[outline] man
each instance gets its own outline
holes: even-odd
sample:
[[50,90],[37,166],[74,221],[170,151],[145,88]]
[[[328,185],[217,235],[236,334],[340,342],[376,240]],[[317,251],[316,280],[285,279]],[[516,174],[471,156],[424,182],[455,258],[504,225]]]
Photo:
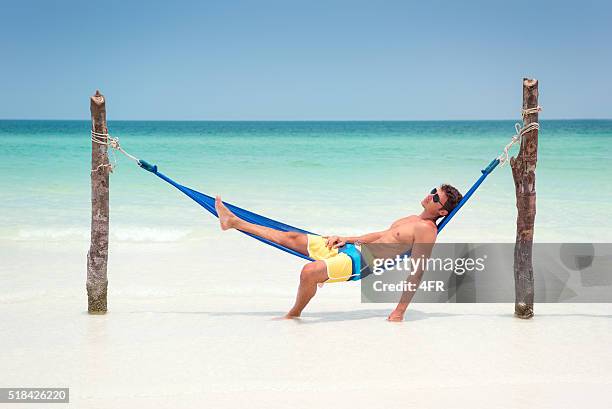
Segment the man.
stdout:
[[[236,229],[259,236],[310,257],[315,260],[307,264],[302,268],[299,287],[295,303],[285,318],[298,318],[305,307],[317,291],[317,285],[326,282],[346,281],[355,276],[354,269],[356,261],[343,251],[344,247],[369,243],[388,244],[395,248],[401,246],[402,252],[410,251],[413,258],[423,257],[425,259],[429,257],[437,236],[436,220],[452,211],[463,197],[452,185],[444,184],[432,190],[421,202],[422,212],[418,215],[413,215],[396,220],[388,229],[355,237],[330,236],[326,237],[295,232],[285,232],[250,223],[237,217],[222,203],[221,198],[217,195],[215,206],[219,217],[222,230]],[[388,321],[402,321],[406,310],[415,292],[405,291],[395,309],[388,317]],[[424,272],[420,270],[411,275],[410,280],[418,285]]]

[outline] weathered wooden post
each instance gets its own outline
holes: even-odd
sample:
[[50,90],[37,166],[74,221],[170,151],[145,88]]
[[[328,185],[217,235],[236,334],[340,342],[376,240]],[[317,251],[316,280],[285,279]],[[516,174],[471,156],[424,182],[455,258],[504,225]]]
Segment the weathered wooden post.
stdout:
[[108,146],[102,142],[108,142],[107,131],[105,97],[97,90],[90,100],[90,107],[92,123],[92,131],[98,135],[92,135],[91,176],[91,199],[92,203],[91,226],[91,240],[87,260],[87,277],[86,286],[88,297],[88,313],[93,314],[104,314],[107,310],[107,288],[108,284],[107,275],[109,220],[109,165],[107,153]]
[[[532,260],[532,250],[536,209],[535,171],[537,160],[538,138],[538,129],[535,127],[522,136],[519,153],[510,160],[515,187],[517,206],[517,225],[516,240],[514,252],[515,300],[515,316],[525,319],[533,317],[534,289],[534,284]],[[523,78],[523,127],[528,127],[530,123],[538,123],[538,81],[534,79]]]

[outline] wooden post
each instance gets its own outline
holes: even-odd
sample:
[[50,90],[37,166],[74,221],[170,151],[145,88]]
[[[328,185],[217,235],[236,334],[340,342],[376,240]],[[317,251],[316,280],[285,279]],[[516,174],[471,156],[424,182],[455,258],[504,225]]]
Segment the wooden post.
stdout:
[[[524,134],[522,138],[518,155],[510,160],[515,187],[517,206],[517,229],[514,253],[515,299],[515,317],[526,319],[533,317],[534,289],[534,284],[532,260],[532,250],[536,209],[535,171],[537,160],[538,138],[538,130],[534,129]],[[534,79],[523,78],[523,110],[538,108],[538,81]],[[538,120],[538,112],[523,114],[523,127]]]
[[[107,288],[108,284],[107,275],[109,220],[109,165],[107,153],[108,145],[97,143],[92,140],[91,170],[91,198],[92,204],[91,227],[91,241],[87,259],[87,277],[86,286],[88,297],[88,313],[93,314],[104,314],[107,310]],[[90,100],[90,107],[93,131],[99,134],[107,134],[105,97],[97,90]],[[98,139],[106,141],[107,136],[97,136]]]

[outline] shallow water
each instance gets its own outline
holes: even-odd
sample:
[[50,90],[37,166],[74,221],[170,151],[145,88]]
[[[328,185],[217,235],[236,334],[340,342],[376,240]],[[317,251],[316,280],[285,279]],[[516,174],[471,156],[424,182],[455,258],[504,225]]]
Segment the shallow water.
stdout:
[[[419,201],[433,186],[446,181],[465,191],[509,140],[514,130],[512,121],[335,122],[185,122],[119,121],[108,124],[112,135],[119,136],[124,149],[159,166],[160,170],[185,185],[210,194],[221,194],[225,200],[276,218],[320,233],[353,234],[384,227],[395,218],[420,211]],[[89,237],[90,207],[89,171],[91,146],[88,121],[4,121],[0,121],[0,166],[3,176],[0,180],[0,240],[84,240]],[[612,199],[612,191],[606,188],[612,169],[612,120],[546,121],[541,122],[537,179],[538,205],[536,232],[537,241],[609,241],[612,237],[607,220]],[[111,177],[111,239],[119,241],[168,241],[197,240],[218,234],[214,220],[183,195],[118,154],[118,165]],[[513,184],[509,167],[497,169],[444,233],[445,241],[483,241],[483,235],[492,241],[513,241],[516,215]]]

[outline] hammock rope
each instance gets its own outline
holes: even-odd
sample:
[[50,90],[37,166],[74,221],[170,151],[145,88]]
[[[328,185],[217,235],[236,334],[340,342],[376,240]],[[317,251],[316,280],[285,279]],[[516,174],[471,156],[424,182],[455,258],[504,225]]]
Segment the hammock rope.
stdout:
[[114,152],[116,150],[122,153],[131,160],[137,162],[135,163],[140,164],[140,160],[134,156],[125,151],[120,145],[118,137],[114,137],[107,133],[98,133],[92,130],[91,133],[91,138],[92,142],[112,148],[111,153],[113,157],[113,163],[111,163],[109,158],[108,163],[99,165],[96,169],[92,169],[92,173],[97,171],[101,168],[108,168],[111,173],[117,165],[117,161]]
[[[504,148],[503,152],[496,158],[500,161],[500,165],[503,166],[509,161],[509,151],[512,146],[517,143],[520,142],[523,136],[524,135],[534,130],[539,130],[539,123],[533,122],[524,127],[519,123],[515,123],[515,135],[511,139],[511,140]],[[534,108],[524,109],[521,112],[524,124],[526,116],[532,114],[539,113],[542,109],[542,107],[538,105],[538,106]]]

